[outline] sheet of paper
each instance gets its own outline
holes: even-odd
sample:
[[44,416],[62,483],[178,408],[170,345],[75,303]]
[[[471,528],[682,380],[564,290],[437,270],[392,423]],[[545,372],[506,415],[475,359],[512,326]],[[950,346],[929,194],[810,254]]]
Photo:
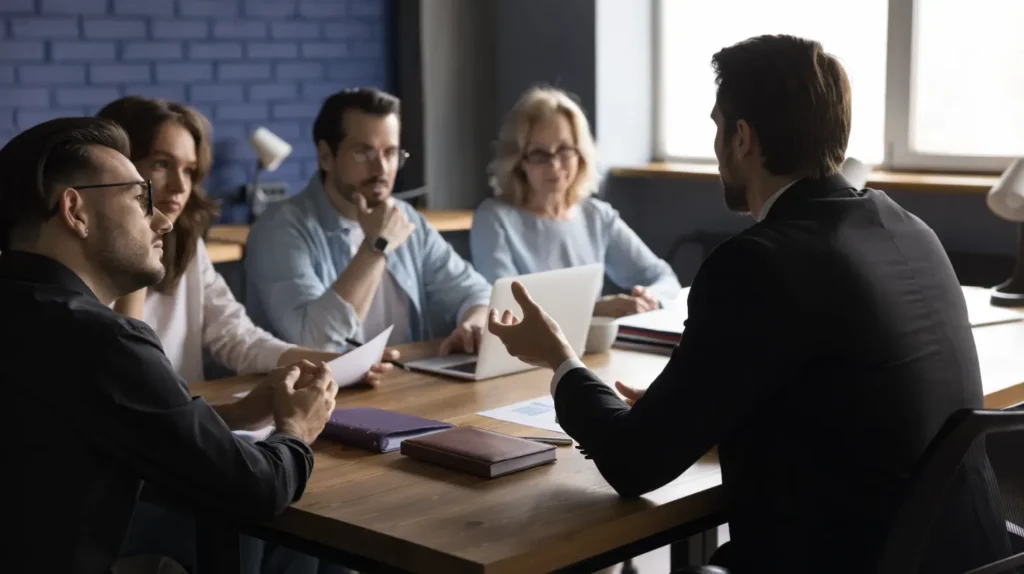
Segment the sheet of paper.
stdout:
[[1017,309],[998,307],[991,305],[991,290],[979,287],[963,286],[963,293],[967,304],[969,320],[972,327],[976,327],[1000,323],[1024,320],[1024,311]]
[[553,399],[549,394],[541,397],[478,413],[480,415],[499,420],[547,430],[556,432],[565,433],[556,420],[555,409]]
[[[393,329],[393,324],[368,342],[361,346],[353,349],[328,363],[339,388],[349,386],[363,381],[366,374],[374,364],[378,363],[383,356],[390,334]],[[243,398],[251,392],[247,390],[232,394],[236,398]]]
[[353,385],[363,381],[366,374],[374,364],[379,363],[386,348],[393,324],[371,340],[329,362],[328,365],[331,369],[339,388]]

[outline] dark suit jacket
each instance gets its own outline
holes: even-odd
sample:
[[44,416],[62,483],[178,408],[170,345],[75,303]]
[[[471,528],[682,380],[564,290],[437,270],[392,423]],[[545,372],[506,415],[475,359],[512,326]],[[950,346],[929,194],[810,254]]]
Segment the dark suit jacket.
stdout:
[[[589,453],[605,478],[622,496],[638,496],[671,482],[713,446],[718,445],[738,572],[869,572],[873,569],[906,477],[944,421],[958,408],[982,408],[983,397],[978,360],[962,292],[948,258],[933,231],[878,190],[854,190],[841,176],[799,181],[781,195],[763,220],[721,245],[705,260],[690,290],[684,334],[669,363],[631,410],[590,371],[577,368],[561,378],[554,399],[561,426]],[[986,488],[972,472],[954,487],[955,510],[947,512],[936,538],[951,541],[924,572],[941,572],[967,559],[961,555],[988,543],[982,533],[994,523],[983,509]]]
[[270,520],[302,494],[313,467],[313,452],[295,437],[279,433],[255,445],[233,435],[215,410],[203,400],[190,397],[187,386],[165,356],[158,337],[146,323],[121,316],[105,306],[73,271],[48,257],[7,250],[0,257],[0,339],[4,369],[5,413],[0,419],[0,433],[6,443],[4,473],[13,480],[7,490],[5,515],[16,534],[5,537],[17,562],[4,561],[0,571],[75,574],[107,573],[121,551],[143,481],[174,501],[230,521]]

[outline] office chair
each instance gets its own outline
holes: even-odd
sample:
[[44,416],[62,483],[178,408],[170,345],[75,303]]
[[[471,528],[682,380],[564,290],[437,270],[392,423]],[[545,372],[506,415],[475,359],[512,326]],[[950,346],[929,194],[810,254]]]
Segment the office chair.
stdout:
[[[990,464],[984,464],[990,489],[995,497],[994,508],[1006,525],[1004,555],[985,565],[977,565],[961,574],[1024,574],[1024,455],[1024,405],[1006,411],[962,410],[953,414],[932,441],[909,480],[903,502],[890,529],[877,574],[918,574],[927,546],[930,527],[943,507],[946,489],[956,477],[962,463],[970,457],[985,457]],[[712,566],[699,566],[674,570],[671,574],[730,574],[727,570]]]
[[878,574],[906,574],[919,572],[928,545],[930,528],[944,506],[946,492],[964,462],[973,458],[981,463],[991,492],[994,496],[993,509],[1006,526],[1003,557],[991,557],[994,561],[984,565],[976,565],[962,574],[1024,574],[1024,455],[1024,410],[996,411],[964,409],[953,414],[930,444],[917,468],[911,475],[902,505],[898,510],[882,553]]

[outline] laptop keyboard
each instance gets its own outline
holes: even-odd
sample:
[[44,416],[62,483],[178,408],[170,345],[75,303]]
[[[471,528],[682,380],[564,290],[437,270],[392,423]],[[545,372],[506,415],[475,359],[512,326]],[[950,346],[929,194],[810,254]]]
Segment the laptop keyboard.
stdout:
[[477,364],[477,360],[472,361],[468,362],[445,367],[445,370],[449,370],[464,373],[470,374],[474,374],[476,370]]

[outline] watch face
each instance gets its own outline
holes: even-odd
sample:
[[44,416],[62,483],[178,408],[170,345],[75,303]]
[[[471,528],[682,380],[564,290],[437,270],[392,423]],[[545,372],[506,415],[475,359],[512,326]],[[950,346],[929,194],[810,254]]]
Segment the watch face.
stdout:
[[388,241],[382,237],[377,237],[375,240],[373,245],[374,249],[382,253],[385,252],[388,245]]

